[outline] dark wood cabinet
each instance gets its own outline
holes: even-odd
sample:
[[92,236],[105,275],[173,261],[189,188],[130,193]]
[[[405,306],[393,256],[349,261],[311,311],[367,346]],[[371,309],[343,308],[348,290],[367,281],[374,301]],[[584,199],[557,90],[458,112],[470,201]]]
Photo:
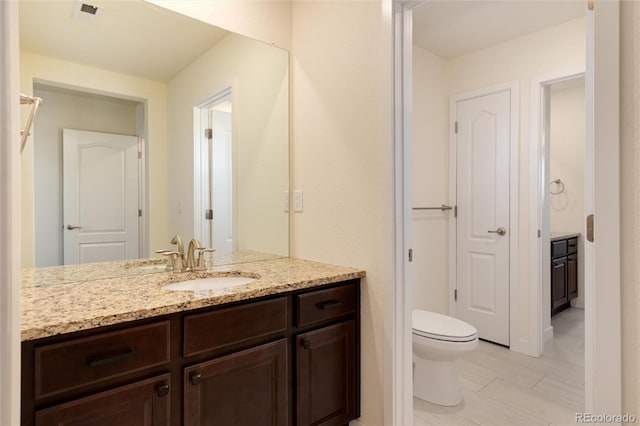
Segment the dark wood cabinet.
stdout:
[[35,425],[40,426],[47,426],[51,425],[62,426],[81,425],[104,426],[161,426],[170,424],[170,376],[166,374],[161,376],[127,385],[38,411],[35,415]]
[[43,339],[22,342],[22,426],[97,425],[101,426],[152,425],[197,426],[201,425],[272,426],[343,425],[360,416],[360,281],[357,279],[308,289],[232,303]]
[[578,296],[578,258],[577,237],[572,238],[555,240],[551,242],[551,317],[571,306],[571,300]]
[[194,365],[184,370],[184,426],[212,425],[223,426],[245,425],[266,426],[287,426],[287,341],[283,339],[277,341]]
[[299,335],[296,339],[297,379],[296,393],[297,413],[297,425],[344,425],[350,420],[355,418],[356,398],[355,346],[354,342],[355,324],[352,320]]

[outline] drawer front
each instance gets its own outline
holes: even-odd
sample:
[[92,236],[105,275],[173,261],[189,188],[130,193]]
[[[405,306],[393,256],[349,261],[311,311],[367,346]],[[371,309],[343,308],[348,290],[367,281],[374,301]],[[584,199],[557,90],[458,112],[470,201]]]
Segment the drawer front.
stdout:
[[86,385],[95,383],[115,377],[169,362],[169,338],[170,328],[168,320],[157,323],[76,339],[61,343],[35,348],[35,395],[36,399],[53,395]]
[[568,254],[572,254],[577,253],[578,247],[578,238],[573,238],[566,240],[568,241],[568,245],[567,250],[568,248]]
[[287,329],[287,297],[280,298],[233,307],[200,314],[189,315],[184,318],[184,343],[183,352],[184,356],[191,356],[204,352],[223,348],[232,345],[259,339],[267,336],[285,333]]
[[343,286],[324,290],[320,290],[302,294],[296,296],[296,304],[297,312],[296,325],[300,327],[333,319],[354,312],[356,307],[355,303],[356,294],[354,285]]
[[560,241],[555,241],[551,243],[551,257],[554,258],[562,256],[564,256],[567,254],[568,248],[567,240],[558,240]]
[[107,425],[169,426],[170,422],[170,374],[165,374],[151,379],[133,383],[114,389],[41,410],[35,413],[35,426]]

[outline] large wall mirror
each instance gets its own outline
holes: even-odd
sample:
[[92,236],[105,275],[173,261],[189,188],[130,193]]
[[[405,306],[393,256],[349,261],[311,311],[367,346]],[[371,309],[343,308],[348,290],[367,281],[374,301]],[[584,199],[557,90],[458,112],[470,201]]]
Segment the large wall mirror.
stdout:
[[157,249],[169,249],[172,236],[178,233],[187,244],[192,237],[213,248],[220,263],[289,256],[289,219],[287,197],[289,181],[289,100],[288,51],[194,20],[140,0],[38,1],[20,0],[21,92],[43,99],[23,155],[23,267],[37,267],[151,257]]

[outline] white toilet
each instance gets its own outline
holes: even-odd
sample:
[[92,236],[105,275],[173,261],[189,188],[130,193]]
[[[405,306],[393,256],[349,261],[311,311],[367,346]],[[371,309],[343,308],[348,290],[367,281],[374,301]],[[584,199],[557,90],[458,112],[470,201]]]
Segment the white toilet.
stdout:
[[460,388],[454,360],[465,353],[476,349],[478,345],[477,330],[469,324],[458,319],[437,313],[419,310],[413,310],[412,315],[413,353],[414,367],[413,382],[414,396],[426,401],[445,406],[453,406],[462,403],[462,394]]

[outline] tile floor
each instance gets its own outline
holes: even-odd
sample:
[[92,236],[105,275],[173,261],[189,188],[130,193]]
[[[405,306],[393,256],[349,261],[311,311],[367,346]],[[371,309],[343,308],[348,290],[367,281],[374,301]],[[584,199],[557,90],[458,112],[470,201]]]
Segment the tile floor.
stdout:
[[414,398],[414,424],[418,426],[425,425],[562,425],[575,424],[575,412],[583,412],[584,398],[584,310],[571,308],[553,317],[554,339],[546,344],[544,354],[540,359],[512,352],[506,348],[482,341],[477,350],[456,361],[463,394],[463,403],[456,407],[443,407]]

